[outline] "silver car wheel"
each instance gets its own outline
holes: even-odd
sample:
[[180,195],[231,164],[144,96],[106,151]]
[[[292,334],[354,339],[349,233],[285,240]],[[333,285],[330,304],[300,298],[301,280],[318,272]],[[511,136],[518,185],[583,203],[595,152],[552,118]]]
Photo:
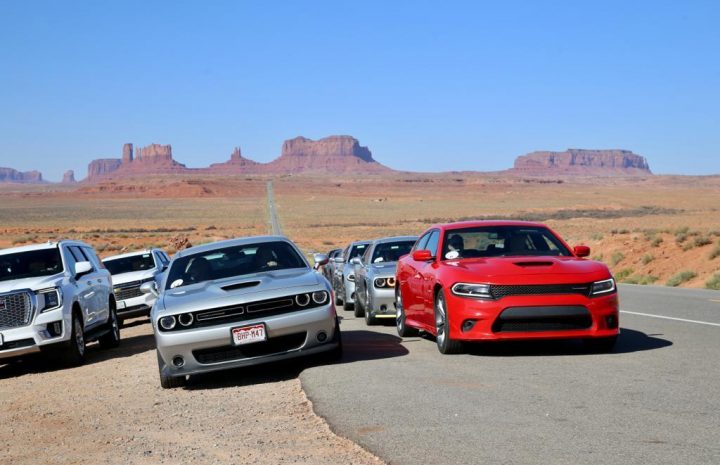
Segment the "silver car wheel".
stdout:
[[436,299],[436,310],[435,314],[436,334],[436,338],[439,345],[443,345],[446,335],[446,320],[447,322],[446,313],[444,299],[440,298],[441,299]]

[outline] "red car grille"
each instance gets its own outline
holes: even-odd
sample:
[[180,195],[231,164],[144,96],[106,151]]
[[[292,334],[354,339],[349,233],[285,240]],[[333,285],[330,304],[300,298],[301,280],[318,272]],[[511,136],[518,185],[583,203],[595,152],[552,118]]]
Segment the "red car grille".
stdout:
[[586,296],[590,296],[591,284],[587,283],[583,284],[563,284],[541,285],[490,285],[490,294],[495,299],[501,299],[505,297],[512,296],[542,295],[565,294],[577,294]]

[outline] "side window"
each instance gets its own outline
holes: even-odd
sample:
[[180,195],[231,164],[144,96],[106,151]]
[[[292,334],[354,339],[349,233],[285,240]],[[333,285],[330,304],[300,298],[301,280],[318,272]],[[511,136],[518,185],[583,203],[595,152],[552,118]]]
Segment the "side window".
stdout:
[[432,232],[428,232],[419,239],[416,244],[414,250],[424,250],[425,248],[429,238]]
[[371,252],[373,248],[372,246],[368,246],[366,250],[361,259],[364,264],[368,264],[371,256]]
[[76,263],[79,262],[87,261],[86,257],[82,254],[81,250],[76,246],[72,246],[68,248],[73,258]]
[[100,269],[104,268],[104,266],[92,248],[86,247],[82,247],[81,250],[87,258],[93,265],[95,269]]
[[434,230],[430,235],[426,247],[431,253],[432,256],[435,257],[437,256],[437,252],[439,239],[439,230]]
[[66,262],[67,270],[68,270],[72,273],[74,273],[75,265],[77,262],[69,247],[63,247],[62,252]]

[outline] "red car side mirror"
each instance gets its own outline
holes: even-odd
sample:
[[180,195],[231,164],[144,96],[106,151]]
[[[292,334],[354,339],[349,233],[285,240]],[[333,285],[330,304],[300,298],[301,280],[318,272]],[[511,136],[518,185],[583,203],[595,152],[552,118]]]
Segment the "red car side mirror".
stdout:
[[578,257],[586,257],[590,255],[590,248],[587,246],[579,245],[581,246],[575,246],[573,250],[574,255]]
[[417,250],[415,251],[414,251],[412,256],[414,261],[428,261],[432,259],[433,258],[431,252],[428,250]]

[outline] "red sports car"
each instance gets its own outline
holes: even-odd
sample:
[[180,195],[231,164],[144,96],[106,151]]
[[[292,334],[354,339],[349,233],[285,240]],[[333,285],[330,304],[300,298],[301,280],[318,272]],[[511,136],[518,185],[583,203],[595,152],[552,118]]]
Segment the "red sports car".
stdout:
[[461,352],[465,341],[552,339],[582,338],[593,350],[611,351],[619,334],[618,299],[615,282],[608,268],[602,263],[585,259],[591,251],[587,246],[578,246],[572,249],[548,227],[538,223],[511,221],[471,221],[432,226],[421,236],[410,253],[400,259],[397,269],[396,303],[398,332],[401,337],[413,335],[422,330],[435,335],[439,351],[444,354]]

